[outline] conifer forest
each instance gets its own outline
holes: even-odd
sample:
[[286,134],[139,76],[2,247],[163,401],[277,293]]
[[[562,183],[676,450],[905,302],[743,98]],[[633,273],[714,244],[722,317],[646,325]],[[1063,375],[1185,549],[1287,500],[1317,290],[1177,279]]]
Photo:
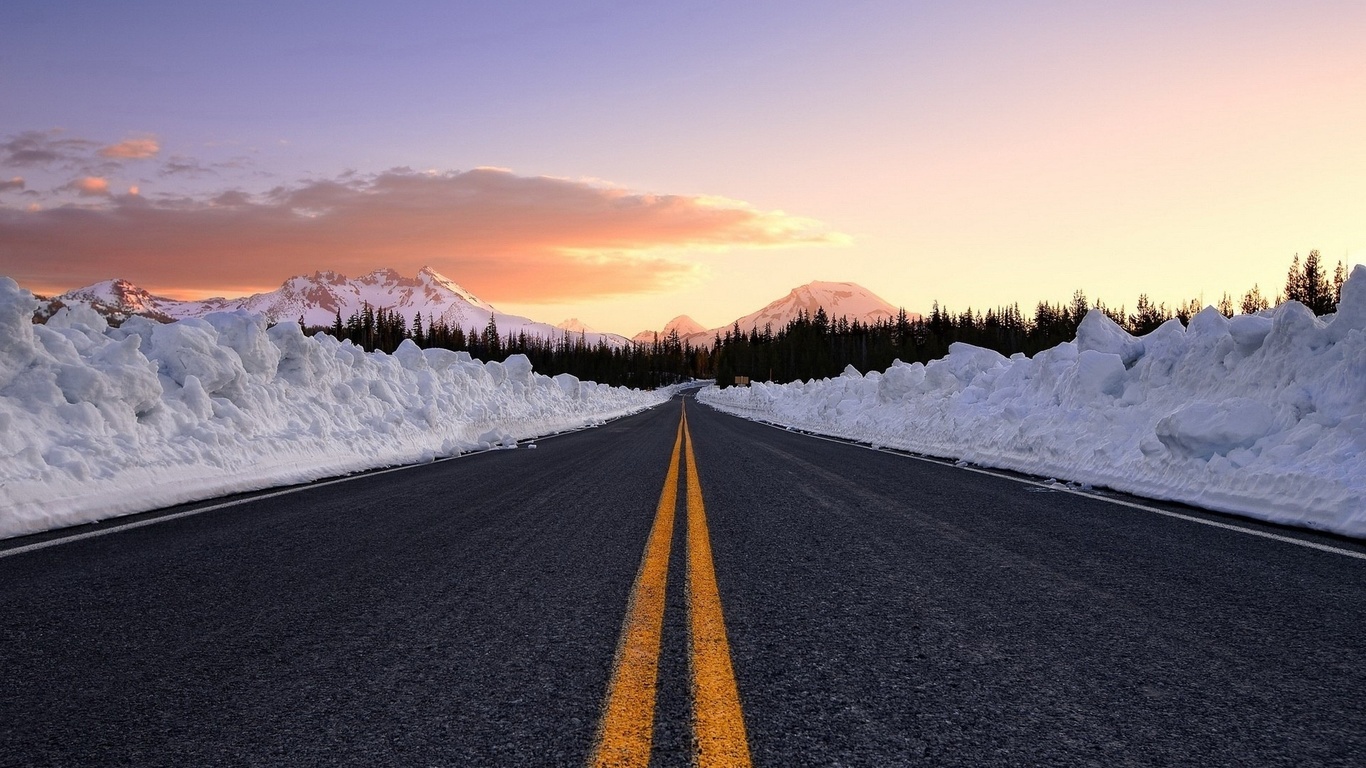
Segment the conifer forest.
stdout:
[[[738,380],[785,382],[837,376],[849,365],[862,372],[886,369],[895,360],[924,363],[944,356],[952,343],[967,343],[1009,355],[1020,353],[1028,356],[1073,339],[1082,320],[1090,309],[1100,310],[1131,334],[1144,335],[1173,318],[1185,323],[1204,306],[1195,298],[1173,308],[1140,295],[1131,309],[1091,300],[1079,289],[1066,304],[1038,302],[1028,314],[1018,304],[957,312],[935,302],[928,316],[910,315],[904,309],[894,318],[872,323],[828,316],[822,307],[812,314],[803,313],[780,328],[766,327],[744,331],[737,325],[698,346],[680,339],[676,333],[644,343],[588,345],[583,335],[569,332],[551,339],[521,334],[500,334],[492,317],[484,328],[449,327],[438,318],[415,317],[411,324],[392,309],[367,307],[346,319],[338,315],[331,327],[307,329],[311,333],[326,333],[369,350],[393,351],[407,338],[420,347],[464,351],[481,360],[501,360],[512,354],[526,354],[538,372],[548,375],[568,373],[581,379],[647,389],[693,379],[715,379],[720,386],[730,386]],[[1330,276],[1317,250],[1303,258],[1293,257],[1282,292],[1271,298],[1256,284],[1237,300],[1226,292],[1214,306],[1226,316],[1255,313],[1294,299],[1321,316],[1335,311],[1347,267],[1340,261]]]

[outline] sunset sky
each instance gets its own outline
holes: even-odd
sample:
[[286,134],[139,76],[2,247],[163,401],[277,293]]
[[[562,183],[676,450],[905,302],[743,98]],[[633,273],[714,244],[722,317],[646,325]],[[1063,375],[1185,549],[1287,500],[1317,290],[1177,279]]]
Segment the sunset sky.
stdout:
[[1074,289],[1130,308],[1140,291],[1164,302],[1280,288],[1291,256],[1317,247],[1327,262],[1366,263],[1366,2],[1352,1],[938,2],[579,2],[80,2],[8,0],[0,6],[0,272],[39,292],[58,292],[115,276],[180,299],[271,290],[292,274],[331,269],[354,275],[389,266],[409,274],[428,264],[503,309],[554,323],[572,315],[599,329],[631,334],[687,312],[708,327],[725,323],[810,280],[854,281],[915,312],[937,299],[955,309],[1068,298]]

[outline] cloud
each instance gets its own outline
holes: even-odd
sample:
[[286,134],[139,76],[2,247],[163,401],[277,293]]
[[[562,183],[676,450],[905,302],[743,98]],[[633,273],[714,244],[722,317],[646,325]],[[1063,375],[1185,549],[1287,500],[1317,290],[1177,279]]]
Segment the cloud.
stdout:
[[63,206],[32,213],[0,207],[0,258],[21,282],[79,285],[117,275],[165,289],[212,290],[216,285],[274,284],[291,275],[325,269],[359,274],[384,265],[410,274],[428,264],[458,279],[480,295],[496,300],[526,302],[573,300],[662,290],[695,278],[698,266],[670,254],[691,250],[830,244],[842,239],[814,222],[715,198],[647,194],[571,180],[520,176],[496,168],[450,173],[425,173],[396,169],[372,177],[309,181],[276,188],[258,198],[231,190],[206,199],[150,199],[140,196],[115,196],[102,208]]
[[53,129],[44,131],[34,130],[21,132],[0,143],[0,165],[20,167],[42,166],[60,163],[69,165],[86,161],[94,148],[98,145],[94,142],[77,138],[63,138],[61,129]]
[[25,131],[5,137],[0,143],[0,166],[21,167],[74,172],[89,176],[107,176],[118,173],[127,161],[149,159],[160,152],[159,140],[151,136],[130,138],[120,142],[103,146],[99,142],[68,136],[60,129]]
[[218,175],[213,169],[205,166],[195,158],[182,155],[173,155],[163,164],[160,173],[164,176],[182,175],[192,178],[198,178],[204,176]]
[[103,157],[122,160],[135,160],[151,158],[159,152],[160,148],[158,140],[154,137],[141,137],[143,138],[127,139],[121,142],[101,148],[98,153]]
[[26,185],[24,178],[16,176],[7,181],[0,181],[0,192],[19,190],[24,190]]
[[213,168],[223,169],[240,170],[248,168],[252,165],[252,160],[249,156],[243,155],[238,155],[219,162],[213,163]]
[[65,186],[83,197],[96,197],[109,196],[109,183],[107,179],[95,176],[85,176]]

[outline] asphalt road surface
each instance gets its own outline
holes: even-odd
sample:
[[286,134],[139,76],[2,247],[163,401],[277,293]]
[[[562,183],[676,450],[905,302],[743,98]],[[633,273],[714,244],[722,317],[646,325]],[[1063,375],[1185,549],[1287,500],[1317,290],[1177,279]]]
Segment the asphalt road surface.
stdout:
[[[650,765],[735,764],[770,766],[1199,765],[1366,765],[1366,560],[913,458],[807,437],[719,414],[688,399],[685,436],[679,400],[642,414],[538,444],[317,486],[105,535],[14,553],[52,536],[0,542],[0,766],[412,765],[581,765],[618,759],[611,731],[644,736]],[[1360,553],[1362,543],[1238,522],[1238,526]]]

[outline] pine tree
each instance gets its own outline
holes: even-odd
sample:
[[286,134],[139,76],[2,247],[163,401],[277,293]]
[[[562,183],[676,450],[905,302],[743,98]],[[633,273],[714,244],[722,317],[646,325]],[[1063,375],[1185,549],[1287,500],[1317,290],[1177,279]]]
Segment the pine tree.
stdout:
[[726,388],[734,385],[735,377],[734,369],[729,354],[722,353],[718,360],[716,374],[716,382],[718,387],[722,388]]
[[1270,304],[1260,291],[1259,286],[1256,283],[1244,296],[1241,303],[1241,309],[1244,314],[1254,314],[1258,312],[1269,308]]
[[1146,293],[1139,296],[1134,314],[1129,317],[1129,331],[1136,335],[1142,335],[1150,332],[1158,327],[1169,318],[1164,305],[1153,305]]
[[490,313],[490,318],[484,332],[484,337],[483,341],[488,359],[493,359],[499,356],[499,351],[500,341],[494,313]]
[[908,315],[904,307],[899,307],[897,316],[895,321],[893,341],[894,345],[899,349],[905,345],[910,335],[911,327]]
[[1304,301],[1306,291],[1303,285],[1303,280],[1299,255],[1295,253],[1288,271],[1283,297],[1288,300]]
[[1088,303],[1086,295],[1081,289],[1076,289],[1073,294],[1069,320],[1069,335],[1075,336],[1077,329],[1084,318],[1088,311]]
[[1189,325],[1192,318],[1202,310],[1201,302],[1197,299],[1191,299],[1176,310],[1176,317],[1181,321],[1183,325]]
[[1287,299],[1298,301],[1308,307],[1317,315],[1327,314],[1334,311],[1336,306],[1336,293],[1320,263],[1320,253],[1316,250],[1311,250],[1302,265],[1297,254],[1293,258],[1287,277],[1285,293]]
[[1219,312],[1227,318],[1231,318],[1235,313],[1233,302],[1232,298],[1229,293],[1224,292],[1217,306]]
[[1334,311],[1336,303],[1333,288],[1326,273],[1320,264],[1320,253],[1316,250],[1311,250],[1305,260],[1303,282],[1306,289],[1307,305],[1318,315],[1328,314]]

